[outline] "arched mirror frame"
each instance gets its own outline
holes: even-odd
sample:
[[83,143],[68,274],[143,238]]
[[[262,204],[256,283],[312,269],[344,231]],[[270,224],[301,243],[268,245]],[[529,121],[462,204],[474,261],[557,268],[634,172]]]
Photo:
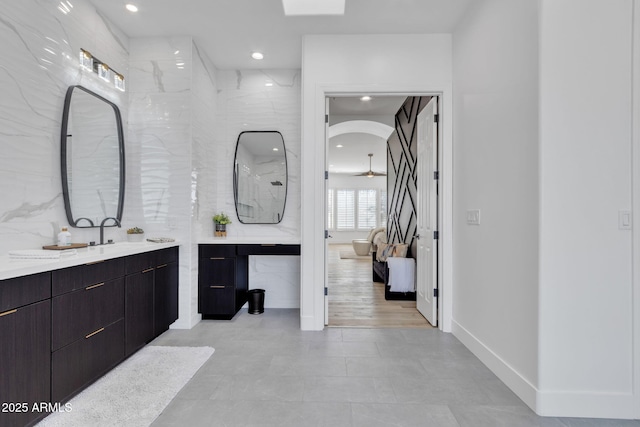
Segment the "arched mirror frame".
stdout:
[[[286,153],[286,144],[280,131],[244,131],[239,134],[236,143],[236,147],[234,156],[233,171],[233,182],[234,204],[238,221],[243,224],[254,225],[268,225],[279,224],[283,220],[287,202],[288,190],[288,161]],[[238,212],[238,179],[237,160],[239,143],[242,135],[246,133],[275,133],[279,135],[282,141],[283,149],[283,153],[285,164],[285,178],[286,182],[284,198],[282,210],[282,214],[277,222],[255,222],[247,223],[242,221]]]
[[[61,135],[61,174],[63,194],[66,215],[70,226],[77,228],[86,228],[99,227],[99,224],[93,224],[89,219],[87,225],[79,225],[78,223],[83,220],[87,220],[87,218],[80,218],[74,219],[70,201],[69,192],[67,168],[67,150],[68,122],[72,97],[74,90],[79,89],[111,106],[115,115],[118,138],[119,152],[119,190],[118,203],[116,217],[118,221],[122,220],[125,186],[125,166],[124,137],[121,114],[117,105],[103,97],[84,87],[79,85],[74,85],[69,87],[66,93],[62,118]],[[114,224],[108,226],[116,226]]]

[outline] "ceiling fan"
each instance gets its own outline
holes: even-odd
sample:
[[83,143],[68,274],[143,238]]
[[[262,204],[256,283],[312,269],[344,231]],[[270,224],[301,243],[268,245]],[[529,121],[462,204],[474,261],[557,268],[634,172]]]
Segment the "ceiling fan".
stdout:
[[373,178],[375,176],[384,176],[388,175],[386,173],[378,172],[373,172],[372,169],[372,159],[373,153],[368,153],[370,165],[369,171],[354,175],[357,176],[365,176],[369,178]]

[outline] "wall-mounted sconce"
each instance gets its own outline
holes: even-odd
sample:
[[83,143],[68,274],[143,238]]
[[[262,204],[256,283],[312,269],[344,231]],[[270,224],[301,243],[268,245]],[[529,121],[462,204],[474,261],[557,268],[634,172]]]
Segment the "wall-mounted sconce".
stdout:
[[98,59],[89,52],[81,48],[79,58],[80,64],[82,68],[96,73],[103,80],[110,83],[112,81],[111,77],[113,74],[113,82],[115,88],[121,91],[125,91],[125,87],[124,76],[108,66],[108,65]]

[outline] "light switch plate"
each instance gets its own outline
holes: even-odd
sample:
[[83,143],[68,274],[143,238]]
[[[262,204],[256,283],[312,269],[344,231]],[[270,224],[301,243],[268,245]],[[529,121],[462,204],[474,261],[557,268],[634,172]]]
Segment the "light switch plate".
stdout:
[[632,218],[631,211],[619,211],[619,229],[622,230],[631,230],[632,228]]
[[474,209],[472,210],[467,210],[467,224],[470,225],[480,225],[480,210],[478,209]]

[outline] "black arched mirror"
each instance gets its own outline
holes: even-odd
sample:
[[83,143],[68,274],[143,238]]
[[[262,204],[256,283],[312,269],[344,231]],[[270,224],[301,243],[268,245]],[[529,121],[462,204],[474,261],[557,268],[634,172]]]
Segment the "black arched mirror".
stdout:
[[61,136],[61,169],[63,193],[67,218],[70,226],[84,228],[98,226],[103,219],[113,217],[122,220],[125,174],[124,141],[121,115],[119,109],[115,104],[95,93],[81,86],[71,86],[67,91],[63,112]]
[[247,131],[240,133],[237,142],[234,163],[234,195],[237,216],[240,222],[246,224],[276,224],[282,222],[286,201],[288,181],[286,152],[283,138],[280,132],[274,131]]

